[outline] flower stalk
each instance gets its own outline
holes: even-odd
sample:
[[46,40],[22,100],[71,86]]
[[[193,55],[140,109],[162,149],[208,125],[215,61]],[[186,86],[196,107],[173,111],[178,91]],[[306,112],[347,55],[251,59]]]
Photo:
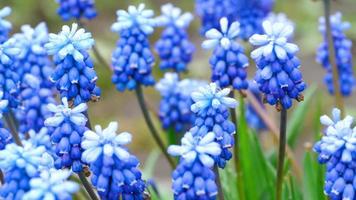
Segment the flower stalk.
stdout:
[[78,173],[79,178],[83,185],[85,189],[89,195],[91,199],[92,200],[99,200],[99,199],[96,194],[91,185],[87,179],[86,176],[83,171],[82,171]]
[[336,54],[333,37],[332,34],[330,18],[330,0],[323,0],[324,4],[324,14],[325,20],[326,34],[328,46],[329,57],[329,61],[332,67],[332,71],[333,83],[335,99],[335,104],[341,111],[342,116],[344,116],[344,101],[340,91],[339,77],[339,73],[336,61]]
[[218,187],[218,199],[220,200],[224,200],[224,195],[222,187],[222,185],[220,177],[219,170],[217,165],[214,166],[214,171],[216,175],[216,183]]
[[277,200],[281,200],[282,198],[282,190],[284,173],[283,172],[285,156],[286,148],[286,138],[287,118],[287,110],[283,108],[282,108],[281,112],[280,131],[278,159],[277,173],[276,192],[276,198]]

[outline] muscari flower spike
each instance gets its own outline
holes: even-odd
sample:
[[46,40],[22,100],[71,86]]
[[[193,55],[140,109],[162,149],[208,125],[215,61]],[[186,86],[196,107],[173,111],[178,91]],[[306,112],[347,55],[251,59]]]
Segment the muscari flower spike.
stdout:
[[42,199],[47,200],[51,199],[55,200],[66,199],[70,200],[75,193],[79,191],[80,187],[78,183],[68,180],[68,179],[71,174],[71,172],[67,170],[57,170],[51,169],[42,171],[39,177],[33,178],[29,181],[30,190],[23,195],[23,200],[35,200]]
[[83,164],[81,161],[82,150],[81,143],[83,134],[87,130],[86,125],[87,119],[83,113],[85,113],[87,109],[87,106],[84,102],[72,108],[70,108],[67,98],[63,97],[62,100],[63,105],[48,104],[48,110],[53,113],[53,116],[46,119],[44,123],[46,127],[53,127],[54,129],[51,135],[51,141],[56,145],[55,150],[57,157],[54,164],[57,169],[67,168],[71,168],[75,172],[79,172],[82,170]]
[[320,141],[317,142],[314,146],[314,151],[318,153],[318,161],[322,164],[326,164],[326,174],[325,179],[324,192],[331,200],[344,199],[354,199],[356,194],[354,186],[356,181],[355,171],[356,169],[356,156],[355,152],[356,146],[356,127],[352,128],[351,126],[354,122],[353,117],[347,116],[343,119],[341,119],[341,112],[337,109],[333,109],[331,118],[325,115],[320,118],[321,123],[326,126],[325,132]]
[[39,175],[41,169],[44,169],[50,167],[52,161],[50,155],[46,153],[46,148],[43,146],[35,146],[28,141],[23,140],[22,142],[23,146],[19,146],[14,143],[8,144],[5,149],[0,151],[0,168],[4,173],[4,177],[5,183],[0,188],[0,199],[22,200],[24,193],[30,190],[30,180],[35,177]]
[[210,132],[215,132],[215,140],[220,146],[222,150],[220,155],[214,157],[215,161],[219,167],[224,168],[227,161],[231,159],[232,154],[229,150],[234,144],[234,135],[236,131],[235,126],[229,119],[229,108],[234,108],[238,105],[235,99],[228,97],[229,92],[230,94],[230,89],[227,88],[220,90],[216,83],[211,83],[209,86],[199,88],[199,90],[192,93],[191,96],[194,102],[190,109],[196,114],[196,119],[193,126],[190,130],[194,137],[203,137]]
[[50,80],[56,84],[56,86],[60,93],[61,97],[66,97],[69,101],[73,100],[75,105],[92,100],[97,100],[100,96],[100,90],[96,85],[97,78],[98,78],[94,69],[94,65],[87,51],[94,45],[94,40],[92,37],[91,33],[87,32],[82,28],[78,29],[78,25],[74,23],[71,28],[68,26],[63,26],[61,32],[57,34],[49,34],[49,41],[45,46],[47,53],[54,56],[54,60],[56,67],[54,73],[50,76]]
[[237,19],[236,6],[235,0],[195,0],[195,11],[200,18],[201,18],[201,22],[202,26],[200,30],[201,35],[203,35],[209,30],[213,28],[214,28],[218,29],[220,25],[219,24],[219,20],[224,17],[228,18],[229,21],[234,21]]
[[57,13],[61,16],[62,20],[67,21],[73,19],[79,20],[83,18],[90,20],[96,17],[97,13],[95,7],[95,0],[57,0],[55,1],[59,4],[59,8],[57,9]]
[[264,34],[255,34],[248,40],[253,46],[260,46],[252,52],[251,56],[255,61],[258,69],[255,76],[255,81],[258,83],[260,91],[264,94],[265,101],[272,105],[276,105],[278,109],[289,109],[292,105],[292,98],[301,101],[303,98],[302,92],[306,89],[306,85],[302,78],[302,75],[300,71],[300,62],[296,55],[299,49],[297,45],[288,42],[288,39],[293,32],[293,28],[292,26],[280,23],[272,23],[269,21],[263,21]]
[[174,198],[181,200],[186,199],[190,200],[197,199],[215,199],[218,192],[215,180],[215,173],[211,170],[215,163],[214,158],[215,156],[219,156],[221,152],[221,148],[219,144],[215,142],[215,133],[210,132],[202,137],[198,136],[193,136],[192,132],[187,132],[181,141],[182,145],[171,145],[168,149],[168,153],[174,156],[181,156],[180,162],[172,174],[173,183],[172,187],[174,194]]
[[145,184],[141,177],[141,173],[138,168],[139,162],[135,156],[130,154],[125,146],[131,142],[132,138],[130,133],[125,132],[118,134],[116,132],[118,128],[118,122],[111,122],[107,128],[102,129],[100,125],[95,126],[95,131],[87,130],[84,134],[83,140],[81,144],[83,149],[85,150],[82,155],[82,160],[90,165],[90,168],[92,172],[92,182],[102,199],[136,199],[143,200],[144,198],[143,194],[145,189]]
[[112,77],[112,81],[116,86],[117,90],[121,91],[130,90],[134,90],[138,84],[149,86],[154,84],[154,79],[151,73],[152,67],[154,63],[154,57],[151,51],[148,36],[154,31],[153,27],[156,21],[152,18],[155,13],[151,10],[145,9],[145,4],[141,4],[137,7],[129,6],[128,11],[122,10],[117,10],[117,22],[113,24],[111,28],[113,32],[117,32],[120,36],[120,40],[117,42],[117,46],[112,55],[112,61],[114,72]]
[[[341,94],[344,96],[350,96],[355,86],[355,79],[353,70],[352,57],[352,41],[348,39],[344,33],[344,31],[348,30],[351,26],[349,22],[342,22],[342,13],[338,12],[330,17],[331,28],[332,34],[336,55],[336,62],[338,70],[338,77],[340,88]],[[326,35],[325,18],[321,17],[319,20],[319,31],[323,34],[324,40],[322,44],[318,47],[316,60],[324,67],[327,72],[325,76],[324,81],[327,86],[328,90],[330,94],[334,94],[333,78],[332,67],[329,61],[329,54],[327,37]]]
[[191,98],[191,93],[198,88],[204,84],[204,82],[189,79],[179,80],[179,77],[177,73],[165,73],[164,78],[157,83],[155,87],[160,93],[162,98],[160,102],[159,111],[159,115],[162,125],[164,129],[174,128],[175,131],[180,133],[186,130],[195,121],[195,116],[190,109],[193,102]]
[[19,92],[20,77],[19,76],[16,72],[15,66],[16,58],[21,51],[21,50],[22,49],[15,47],[16,40],[12,38],[1,44],[0,45],[0,91],[2,91],[4,95],[4,99],[5,99],[9,101],[9,105],[12,109],[13,108],[17,107],[19,103],[18,99],[17,99]]
[[188,27],[193,18],[192,14],[187,12],[183,14],[181,9],[173,6],[172,4],[164,4],[161,8],[162,15],[156,18],[156,25],[160,26],[164,26],[165,28],[161,35],[160,39],[155,43],[155,49],[158,54],[160,58],[160,69],[163,70],[171,69],[177,72],[187,71],[187,65],[192,59],[193,54],[195,50],[193,43],[189,40],[187,30]]
[[233,86],[233,88],[239,90],[248,88],[247,73],[246,69],[248,65],[248,58],[245,56],[243,47],[235,41],[240,32],[240,25],[237,21],[229,24],[228,18],[222,18],[220,21],[220,29],[216,29],[214,28],[207,31],[205,35],[208,39],[203,42],[202,46],[204,49],[208,49],[213,48],[214,50],[209,62],[212,69],[212,73],[211,80],[217,83],[220,87],[224,87]]
[[248,39],[254,34],[258,34],[263,33],[263,29],[262,24],[265,19],[271,11],[273,8],[274,4],[274,0],[236,0],[234,6],[236,14],[237,15],[235,20],[238,20],[240,23],[240,27],[241,29],[240,34],[240,38],[247,40]]
[[0,150],[3,150],[7,144],[11,142],[11,137],[12,139],[10,132],[4,127],[3,120],[1,120],[3,116],[3,114],[7,108],[9,102],[8,101],[8,100],[3,99],[3,93],[4,92],[0,91]]
[[12,24],[8,21],[4,19],[6,17],[10,15],[11,13],[11,8],[9,7],[5,7],[1,9],[0,10],[0,43],[1,43],[5,42],[8,38],[9,32],[10,32],[12,28]]

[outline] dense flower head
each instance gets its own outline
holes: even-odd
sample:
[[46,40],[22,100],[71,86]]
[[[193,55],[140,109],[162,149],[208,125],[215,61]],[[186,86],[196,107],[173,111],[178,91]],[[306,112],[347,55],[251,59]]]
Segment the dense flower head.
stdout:
[[26,74],[30,74],[37,77],[41,82],[41,86],[49,88],[54,85],[49,80],[50,75],[53,73],[53,68],[52,63],[49,58],[45,49],[44,46],[48,41],[48,32],[46,24],[43,21],[33,28],[28,25],[23,25],[21,28],[22,33],[16,33],[13,37],[16,41],[16,46],[22,50],[20,55],[18,56],[18,60],[16,64],[16,70],[20,77],[22,83]]
[[341,117],[341,112],[337,109],[333,109],[331,118],[325,115],[320,118],[321,123],[326,126],[325,132],[320,141],[317,142],[314,146],[314,151],[318,153],[318,159],[321,164],[326,164],[327,169],[324,188],[324,192],[333,200],[340,199],[354,199],[355,190],[354,185],[356,178],[354,174],[356,167],[355,158],[356,140],[356,128],[351,127],[354,122],[353,116],[346,116],[343,120]]
[[42,171],[39,177],[32,178],[29,183],[30,188],[29,191],[24,194],[23,200],[27,200],[50,199],[57,200],[64,199],[72,199],[72,195],[78,191],[79,191],[80,187],[78,183],[68,180],[67,180],[71,174],[71,172],[67,170],[57,170],[51,169]]
[[144,4],[140,4],[137,8],[133,6],[129,6],[128,12],[123,10],[118,10],[118,21],[112,25],[112,31],[120,33],[120,39],[117,43],[117,46],[112,55],[112,62],[114,73],[112,77],[112,81],[116,86],[117,90],[121,91],[130,90],[134,90],[139,83],[146,86],[150,86],[154,84],[154,79],[151,73],[152,67],[154,63],[154,57],[150,49],[148,37],[153,31],[154,21],[152,17],[154,13],[152,10],[144,10]]
[[175,7],[171,4],[166,4],[161,7],[162,15],[156,18],[156,25],[160,26],[164,26],[165,28],[161,35],[160,39],[155,43],[155,49],[158,54],[160,58],[160,67],[162,70],[171,69],[178,72],[185,71],[187,68],[187,64],[191,61],[195,48],[192,42],[189,40],[187,30],[186,30],[193,18],[192,14],[187,12],[183,14],[180,8]]
[[46,150],[44,146],[33,146],[30,142],[23,140],[23,146],[19,146],[14,143],[8,144],[5,149],[0,151],[0,169],[4,172],[4,176],[5,184],[0,187],[0,198],[5,199],[11,199],[18,200],[22,199],[24,193],[28,191],[30,187],[29,183],[30,179],[39,175],[39,170],[42,168],[47,168],[50,164],[51,160],[48,154],[46,154]]
[[157,83],[155,87],[160,93],[162,98],[160,102],[159,115],[162,125],[163,129],[174,128],[178,132],[182,132],[186,130],[194,121],[195,117],[190,108],[193,102],[191,98],[191,93],[198,88],[204,84],[202,81],[187,79],[179,80],[178,73],[165,73],[164,77]]
[[[247,122],[249,126],[250,127],[258,131],[259,131],[263,130],[267,128],[265,123],[259,115],[253,106],[250,103],[246,105],[246,111],[245,115]],[[258,101],[262,108],[265,108],[262,101],[261,93],[256,82],[252,81],[249,81],[249,90],[255,97]]]
[[12,26],[12,24],[4,18],[11,14],[11,8],[9,7],[5,7],[1,9],[0,10],[0,43],[2,43],[8,39],[8,35],[11,30]]
[[262,25],[262,24],[266,17],[271,11],[273,9],[274,1],[275,0],[237,0],[234,5],[235,5],[236,18],[240,23],[241,30],[240,35],[241,38],[246,40],[251,36],[254,34],[261,33],[263,32]]
[[131,142],[132,137],[130,133],[125,132],[118,134],[116,132],[118,128],[117,122],[111,122],[107,128],[102,129],[100,125],[95,126],[95,131],[87,130],[84,134],[83,140],[81,144],[85,150],[82,155],[82,160],[90,165],[90,168],[93,174],[92,177],[92,182],[102,199],[143,199],[143,193],[145,188],[145,184],[141,178],[141,173],[138,168],[139,162],[137,158],[129,153],[126,148],[125,145]]
[[237,18],[236,9],[236,5],[235,0],[198,0],[194,1],[196,2],[195,10],[197,14],[201,19],[201,22],[202,26],[200,30],[200,33],[204,36],[205,32],[213,28],[219,28],[219,20],[224,17],[228,18],[229,21],[235,21]]
[[204,49],[208,49],[213,48],[214,50],[209,62],[211,66],[212,70],[212,75],[211,77],[212,81],[217,83],[221,87],[225,87],[232,86],[236,89],[248,89],[248,83],[246,79],[247,75],[246,67],[248,66],[248,58],[245,56],[243,47],[236,42],[235,40],[239,34],[240,30],[239,26],[239,22],[229,23],[228,18],[222,18],[220,21],[220,29],[216,29],[214,28],[207,31],[205,35],[208,39],[203,42],[202,46]]
[[[342,21],[342,15],[338,12],[330,17],[332,36],[333,38],[336,56],[336,62],[338,70],[339,82],[341,94],[344,96],[350,96],[354,88],[355,84],[355,79],[353,70],[352,57],[352,41],[348,39],[344,33],[347,30],[351,27],[350,23]],[[329,56],[328,43],[325,29],[325,19],[320,17],[319,23],[320,21],[319,29],[324,37],[324,41],[320,45],[317,50],[317,62],[321,64],[325,69],[327,73],[326,74],[324,80],[327,86],[329,93],[334,94],[333,76],[332,67],[329,61]]]
[[280,23],[273,23],[269,21],[263,21],[264,34],[254,34],[249,40],[251,44],[259,47],[251,53],[251,57],[255,60],[257,68],[255,79],[259,86],[260,91],[264,94],[264,97],[267,102],[272,105],[277,105],[277,107],[287,109],[292,106],[292,99],[295,99],[299,101],[303,99],[302,93],[306,86],[299,68],[300,68],[300,62],[296,55],[299,49],[297,45],[288,42],[288,39],[293,32],[293,28],[292,26]]
[[58,34],[49,34],[49,41],[45,46],[49,55],[54,55],[54,60],[56,67],[54,73],[50,76],[50,80],[55,83],[57,88],[60,92],[61,97],[66,97],[70,100],[73,100],[75,105],[92,100],[97,100],[100,96],[101,91],[96,85],[97,78],[98,78],[94,69],[94,64],[90,58],[88,51],[93,45],[94,41],[90,33],[86,32],[83,28],[78,29],[78,25],[73,23],[72,28],[66,25],[62,27],[62,31]]
[[9,102],[9,106],[12,107],[16,107],[19,103],[17,97],[19,92],[19,88],[20,78],[16,71],[14,63],[15,63],[17,58],[16,57],[20,54],[21,50],[22,49],[15,47],[16,40],[12,38],[1,44],[0,44],[0,91],[2,91],[4,95],[4,99],[8,100]]
[[57,9],[57,13],[61,16],[62,20],[67,21],[71,19],[75,19],[79,20],[83,18],[90,20],[96,17],[97,13],[95,7],[95,0],[57,0],[55,1],[59,4],[59,8]]
[[192,98],[195,103],[191,106],[191,110],[196,114],[196,119],[193,126],[190,131],[194,137],[203,137],[210,132],[214,132],[215,136],[215,141],[220,144],[221,151],[220,155],[214,157],[216,163],[219,167],[224,168],[227,161],[231,159],[232,154],[229,150],[234,144],[234,135],[236,131],[235,126],[229,119],[229,108],[235,108],[237,104],[236,100],[226,96],[230,93],[230,89],[226,88],[221,90],[215,83],[211,83],[211,84],[205,87],[201,87],[198,91],[192,93]]
[[48,110],[54,114],[45,120],[44,124],[48,127],[54,127],[51,136],[51,141],[56,145],[55,150],[57,157],[54,164],[57,169],[67,168],[71,168],[75,172],[80,172],[82,169],[81,155],[83,150],[81,146],[82,137],[85,131],[87,130],[86,125],[87,119],[83,113],[85,113],[87,109],[87,106],[84,102],[72,108],[69,107],[68,100],[64,97],[62,100],[63,105],[48,104]]

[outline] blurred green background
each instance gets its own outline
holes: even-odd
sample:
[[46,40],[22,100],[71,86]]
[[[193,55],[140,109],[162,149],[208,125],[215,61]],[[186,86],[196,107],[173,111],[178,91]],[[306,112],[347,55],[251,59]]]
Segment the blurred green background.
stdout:
[[[150,153],[156,148],[154,142],[149,133],[139,109],[137,101],[133,92],[118,93],[111,82],[111,71],[97,63],[95,67],[99,77],[98,83],[102,90],[101,102],[91,103],[89,111],[92,124],[101,124],[105,126],[111,121],[119,121],[121,131],[127,131],[133,134],[133,142],[130,147],[132,151],[140,157],[144,167]],[[332,98],[327,94],[326,89],[322,82],[324,71],[315,61],[315,51],[321,40],[321,35],[317,32],[318,17],[322,15],[322,2],[309,0],[276,0],[275,13],[284,12],[296,25],[296,42],[301,48],[299,55],[302,61],[302,69],[306,82],[310,85],[318,85],[318,93],[322,100],[318,103],[324,113],[329,113],[333,102]],[[110,26],[116,19],[116,10],[125,9],[131,4],[145,3],[148,8],[154,9],[156,14],[160,13],[159,7],[168,2],[172,3],[186,11],[194,12],[194,0],[132,0],[95,0],[99,16],[91,21],[86,22],[88,31],[92,32],[98,48],[108,62],[110,61],[111,53],[118,38],[118,34],[110,32]],[[29,24],[33,26],[45,20],[49,28],[49,32],[57,33],[63,24],[68,24],[72,22],[63,22],[56,13],[57,5],[54,0],[0,0],[0,7],[8,6],[12,7],[12,15],[8,18],[13,24],[13,33],[18,32],[22,24]],[[210,72],[210,67],[208,63],[210,52],[203,51],[200,46],[203,39],[198,32],[200,22],[197,16],[189,29],[191,38],[197,48],[193,61],[189,67],[189,73],[183,76],[209,80]],[[344,20],[349,21],[356,27],[356,0],[333,0],[332,11],[341,11],[344,15]],[[297,145],[296,151],[300,158],[304,149],[305,142],[311,142],[311,132],[312,120],[308,120],[315,106],[310,108],[304,123],[300,125],[303,136]],[[168,166],[163,159],[159,159],[159,170],[155,170],[155,175],[167,188],[170,173]],[[159,94],[152,88],[147,88],[145,92],[148,103],[156,109],[159,103]],[[347,103],[347,113],[354,113],[355,109],[351,109],[356,103],[355,98],[348,98]],[[356,40],[356,28],[351,28],[346,34],[353,40]],[[161,31],[159,28],[151,38],[152,44],[159,36]],[[157,80],[163,75],[155,65],[154,72]],[[255,67],[251,62],[248,75],[253,78]],[[272,116],[277,115],[273,108],[268,108]],[[269,136],[262,137],[268,144]],[[247,43],[243,42],[247,49],[252,49]],[[157,120],[156,125],[159,129],[160,125]],[[162,136],[165,137],[162,129]]]

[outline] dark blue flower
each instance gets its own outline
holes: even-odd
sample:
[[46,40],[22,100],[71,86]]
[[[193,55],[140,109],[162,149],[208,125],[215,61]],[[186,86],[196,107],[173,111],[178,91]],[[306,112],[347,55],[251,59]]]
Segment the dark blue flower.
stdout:
[[2,43],[8,39],[9,32],[11,31],[12,25],[10,22],[4,19],[2,18],[4,18],[11,14],[11,8],[9,7],[5,7],[0,10],[0,43]]
[[50,77],[51,81],[55,83],[58,90],[59,90],[61,97],[65,97],[70,101],[74,101],[75,105],[92,100],[97,100],[100,96],[100,89],[96,86],[97,76],[94,68],[94,64],[90,58],[88,51],[94,44],[94,40],[91,35],[91,33],[86,32],[82,28],[78,30],[78,25],[73,23],[72,28],[66,25],[62,27],[62,31],[58,34],[49,34],[49,42],[45,45],[48,54],[53,55],[56,68],[54,72]]
[[248,83],[246,79],[247,75],[246,69],[248,65],[248,58],[245,56],[243,47],[236,42],[235,39],[240,34],[239,22],[234,22],[230,24],[229,23],[227,18],[222,18],[220,21],[220,26],[219,30],[214,28],[207,31],[205,35],[208,39],[203,42],[202,47],[206,49],[214,48],[214,52],[210,59],[210,64],[212,68],[212,82],[216,82],[221,87],[226,87],[233,86],[234,89],[240,90],[248,88]]
[[175,7],[171,4],[167,4],[161,7],[162,15],[156,19],[156,23],[160,26],[164,26],[165,28],[160,38],[155,45],[155,49],[158,54],[160,58],[160,66],[161,70],[171,69],[177,72],[187,71],[187,64],[191,61],[195,48],[193,44],[189,41],[187,30],[188,27],[193,18],[193,17],[190,13],[186,13],[182,14],[182,12],[180,8]]
[[135,89],[138,84],[149,86],[154,84],[154,79],[151,73],[152,67],[154,63],[154,58],[150,48],[148,37],[153,31],[153,26],[155,22],[152,17],[155,13],[151,10],[146,10],[144,4],[141,4],[137,7],[129,6],[128,11],[122,10],[117,11],[118,19],[117,17],[117,22],[112,25],[112,31],[116,32],[120,35],[120,39],[117,43],[117,47],[112,55],[112,61],[114,72],[112,77],[112,81],[116,86],[117,90],[122,91]]
[[259,86],[260,91],[264,94],[265,101],[272,105],[276,105],[280,109],[289,109],[292,105],[292,99],[295,99],[299,101],[303,99],[302,93],[307,85],[304,83],[300,69],[300,62],[296,55],[299,49],[297,45],[288,42],[288,39],[293,32],[293,27],[282,23],[272,23],[269,21],[263,21],[264,34],[254,34],[249,40],[252,45],[260,47],[251,52],[251,57],[256,61],[257,71],[255,76],[255,80]]
[[86,125],[87,119],[83,113],[87,111],[87,105],[84,103],[82,103],[73,108],[69,108],[68,100],[64,97],[62,100],[63,105],[48,104],[48,110],[53,113],[53,116],[48,118],[44,121],[45,126],[54,128],[51,135],[51,141],[56,145],[55,152],[58,157],[56,159],[54,164],[57,169],[67,168],[71,168],[75,172],[80,172],[82,169],[81,155],[83,150],[81,146],[82,137],[85,131],[87,130]]
[[[355,84],[355,79],[353,70],[352,57],[352,41],[348,39],[343,32],[350,28],[350,23],[346,22],[342,22],[342,15],[338,12],[330,17],[332,35],[334,43],[336,55],[336,62],[338,70],[338,77],[340,88],[341,94],[344,96],[350,96],[354,88]],[[326,69],[327,73],[324,79],[330,94],[334,94],[333,78],[332,67],[329,61],[329,55],[328,44],[325,27],[325,18],[320,18],[320,22],[319,29],[324,37],[324,41],[319,47],[317,51],[317,62],[319,63]]]
[[88,20],[95,18],[97,14],[96,10],[95,9],[95,0],[56,0],[60,7],[57,10],[57,12],[65,22],[71,19],[75,19],[79,20],[83,18],[90,19]]
[[128,152],[125,146],[126,145],[131,142],[132,137],[130,133],[125,132],[118,134],[116,132],[118,128],[118,124],[115,122],[111,122],[108,127],[103,130],[99,125],[95,126],[95,132],[90,130],[86,131],[84,134],[83,140],[81,144],[85,150],[82,155],[82,160],[90,165],[90,168],[92,172],[92,183],[96,188],[102,200],[121,199],[131,199],[144,200],[143,193],[145,189],[145,184],[141,177],[141,173],[138,167],[139,163],[138,159],[133,155]]

